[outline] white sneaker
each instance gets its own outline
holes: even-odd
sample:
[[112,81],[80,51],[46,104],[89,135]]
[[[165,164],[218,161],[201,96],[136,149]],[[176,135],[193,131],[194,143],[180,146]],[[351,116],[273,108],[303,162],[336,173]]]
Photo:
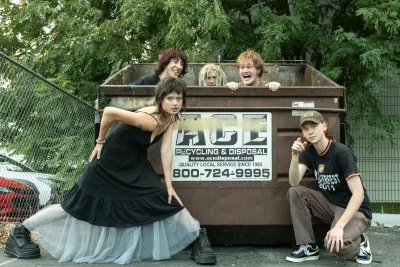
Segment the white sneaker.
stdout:
[[356,262],[362,264],[370,264],[372,261],[372,255],[371,251],[368,237],[364,233],[361,235],[360,252],[356,258]]
[[313,245],[315,246],[314,248],[311,244],[307,244],[305,245],[301,245],[298,250],[293,252],[288,256],[286,258],[287,261],[294,262],[301,262],[309,260],[318,260],[319,258],[319,249],[317,245]]

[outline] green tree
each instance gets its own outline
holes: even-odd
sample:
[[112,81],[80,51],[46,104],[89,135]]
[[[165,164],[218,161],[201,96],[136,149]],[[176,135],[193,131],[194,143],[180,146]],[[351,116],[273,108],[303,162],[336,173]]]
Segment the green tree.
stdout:
[[[383,86],[385,80],[391,80],[396,84],[400,84],[400,74],[399,70],[400,56],[400,1],[381,1],[355,1],[355,5],[351,8],[357,17],[362,19],[362,28],[356,30],[352,24],[338,25],[332,36],[333,43],[327,53],[323,71],[335,79],[343,82],[347,88],[347,94],[349,109],[348,116],[357,123],[353,126],[361,132],[370,131],[370,150],[378,141],[387,140],[394,146],[396,145],[395,129],[400,125],[400,116],[386,115],[382,113],[382,105],[377,97],[386,90]],[[353,142],[352,137],[349,142]]]
[[220,1],[199,0],[195,1],[151,0],[69,1],[36,1],[22,2],[21,6],[12,5],[9,1],[2,0],[0,7],[5,15],[2,19],[3,36],[12,37],[14,41],[1,43],[0,48],[21,62],[80,98],[93,103],[96,97],[96,87],[110,75],[135,60],[154,60],[163,49],[172,46],[187,50],[189,55],[205,61],[216,45],[230,38],[230,26],[228,17],[225,13]]

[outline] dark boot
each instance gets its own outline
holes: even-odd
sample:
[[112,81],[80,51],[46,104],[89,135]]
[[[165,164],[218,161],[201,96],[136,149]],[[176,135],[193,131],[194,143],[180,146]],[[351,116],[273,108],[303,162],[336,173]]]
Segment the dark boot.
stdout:
[[202,228],[200,231],[199,237],[193,242],[193,245],[191,255],[191,259],[196,261],[196,263],[201,264],[214,264],[217,262],[216,255],[211,246],[209,239],[208,240],[206,229]]
[[34,243],[31,239],[29,230],[21,224],[17,224],[10,234],[7,241],[4,252],[9,255],[21,259],[31,259],[40,257],[40,249],[38,245]]

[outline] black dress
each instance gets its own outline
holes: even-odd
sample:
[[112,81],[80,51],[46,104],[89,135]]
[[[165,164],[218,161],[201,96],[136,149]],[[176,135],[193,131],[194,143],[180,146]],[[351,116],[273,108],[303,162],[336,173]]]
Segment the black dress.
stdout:
[[100,263],[111,262],[121,264],[127,264],[133,261],[167,259],[187,247],[198,237],[200,226],[198,221],[191,216],[189,212],[174,199],[171,204],[168,204],[168,192],[147,159],[147,148],[158,141],[162,137],[163,133],[158,136],[151,142],[151,132],[147,132],[135,127],[121,123],[113,131],[103,146],[100,160],[95,159],[87,166],[83,174],[65,199],[63,203],[50,206],[42,210],[22,223],[31,231],[37,231],[37,241],[55,258],[62,262],[72,261],[78,263]]
[[100,160],[95,159],[86,167],[85,171],[77,183],[72,189],[62,204],[63,209],[76,218],[90,223],[94,225],[117,227],[129,227],[142,225],[161,220],[178,212],[184,208],[174,198],[170,205],[168,201],[168,192],[147,158],[147,150],[149,146],[159,141],[163,133],[155,137],[151,144],[151,133],[130,125],[120,123],[113,131],[103,146]]

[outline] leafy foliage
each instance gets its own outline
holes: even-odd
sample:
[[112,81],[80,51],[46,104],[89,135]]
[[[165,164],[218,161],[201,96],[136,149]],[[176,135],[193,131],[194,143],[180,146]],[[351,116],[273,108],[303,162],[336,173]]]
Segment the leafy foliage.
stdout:
[[[371,133],[370,140],[370,150],[377,142],[388,139],[392,146],[396,145],[394,132],[400,124],[400,116],[387,115],[382,112],[382,105],[377,97],[385,90],[383,86],[385,80],[389,80],[396,84],[400,84],[399,60],[400,42],[399,34],[400,26],[400,19],[397,15],[400,10],[400,3],[396,1],[358,1],[356,5],[358,8],[355,14],[363,19],[364,23],[363,28],[356,32],[346,31],[345,25],[335,30],[332,37],[334,43],[330,46],[323,71],[332,75],[334,79],[342,81],[346,85],[349,110],[348,116],[356,123],[352,126],[362,132],[367,130]],[[350,139],[350,145],[354,141]]]

